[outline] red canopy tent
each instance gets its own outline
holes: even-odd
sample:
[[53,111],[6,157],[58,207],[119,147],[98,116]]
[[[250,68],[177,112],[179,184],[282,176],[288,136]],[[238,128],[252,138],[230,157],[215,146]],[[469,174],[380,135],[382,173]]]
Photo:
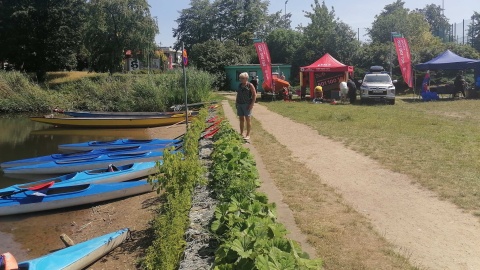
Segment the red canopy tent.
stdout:
[[346,81],[348,74],[353,77],[354,67],[345,65],[337,60],[328,53],[327,53],[311,65],[300,68],[300,81],[301,87],[309,86],[310,90],[310,95],[313,99],[314,95],[314,89],[316,85],[321,85],[324,91],[339,90],[339,84],[342,80]]

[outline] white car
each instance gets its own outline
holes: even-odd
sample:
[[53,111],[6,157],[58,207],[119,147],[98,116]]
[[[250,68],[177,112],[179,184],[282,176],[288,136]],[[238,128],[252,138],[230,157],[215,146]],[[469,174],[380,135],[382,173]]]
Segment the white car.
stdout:
[[395,88],[394,83],[396,83],[396,80],[392,81],[392,80],[388,73],[381,71],[376,71],[373,66],[370,70],[375,70],[372,72],[367,73],[362,81],[361,80],[360,93],[361,103],[363,104],[372,101],[383,101],[394,106],[395,102]]

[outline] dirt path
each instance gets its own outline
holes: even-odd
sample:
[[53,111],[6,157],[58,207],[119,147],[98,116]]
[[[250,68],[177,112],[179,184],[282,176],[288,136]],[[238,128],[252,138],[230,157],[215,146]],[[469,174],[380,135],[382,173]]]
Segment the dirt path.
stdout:
[[[244,144],[249,149],[254,156],[261,181],[260,191],[265,193],[269,196],[269,201],[275,203],[277,208],[277,216],[279,221],[286,227],[289,232],[288,237],[295,240],[300,243],[304,252],[308,253],[311,259],[317,257],[315,249],[308,243],[306,237],[297,226],[292,212],[286,203],[284,203],[282,194],[275,184],[267,171],[263,162],[256,150],[251,144]],[[232,125],[235,130],[239,131],[239,123],[235,113],[229,105],[224,102],[223,107],[225,115]]]
[[[451,203],[439,200],[435,194],[412,184],[412,179],[405,175],[386,170],[377,162],[319,134],[313,129],[272,112],[260,105],[255,105],[254,116],[266,131],[272,134],[278,141],[292,152],[295,159],[304,164],[315,173],[327,184],[335,188],[352,207],[369,218],[375,229],[389,241],[398,247],[399,252],[410,258],[412,263],[431,269],[480,269],[480,224],[476,218],[469,214],[463,212]],[[299,134],[296,139],[292,140],[292,134]]]

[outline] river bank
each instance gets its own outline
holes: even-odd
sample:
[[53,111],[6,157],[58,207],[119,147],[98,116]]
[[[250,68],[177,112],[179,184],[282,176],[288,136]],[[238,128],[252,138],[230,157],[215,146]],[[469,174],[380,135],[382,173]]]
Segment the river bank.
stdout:
[[[77,243],[126,227],[131,229],[131,239],[126,242],[87,269],[137,269],[138,260],[143,257],[144,251],[150,244],[150,222],[153,218],[154,214],[160,203],[158,194],[151,192],[146,194],[99,204],[69,209],[65,211],[63,209],[30,215],[24,215],[0,218],[0,226],[3,236],[9,237],[15,242],[10,245],[0,246],[0,252],[10,251],[20,261],[38,257],[64,247],[59,237],[63,232],[68,235]],[[185,125],[147,129],[148,138],[173,138],[185,133]]]

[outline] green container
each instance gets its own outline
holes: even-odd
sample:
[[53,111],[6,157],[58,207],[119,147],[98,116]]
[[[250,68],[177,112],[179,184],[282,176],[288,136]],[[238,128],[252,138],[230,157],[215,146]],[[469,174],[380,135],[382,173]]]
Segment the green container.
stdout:
[[[239,75],[244,72],[248,72],[250,76],[249,81],[255,76],[258,76],[259,80],[258,87],[257,91],[262,92],[264,91],[262,87],[263,79],[263,74],[261,68],[259,64],[243,64],[241,65],[225,66],[225,69],[227,76],[229,90],[235,91],[240,83],[239,79]],[[281,64],[272,64],[272,73],[278,73],[280,78],[282,72],[288,82],[291,80],[291,65]]]

